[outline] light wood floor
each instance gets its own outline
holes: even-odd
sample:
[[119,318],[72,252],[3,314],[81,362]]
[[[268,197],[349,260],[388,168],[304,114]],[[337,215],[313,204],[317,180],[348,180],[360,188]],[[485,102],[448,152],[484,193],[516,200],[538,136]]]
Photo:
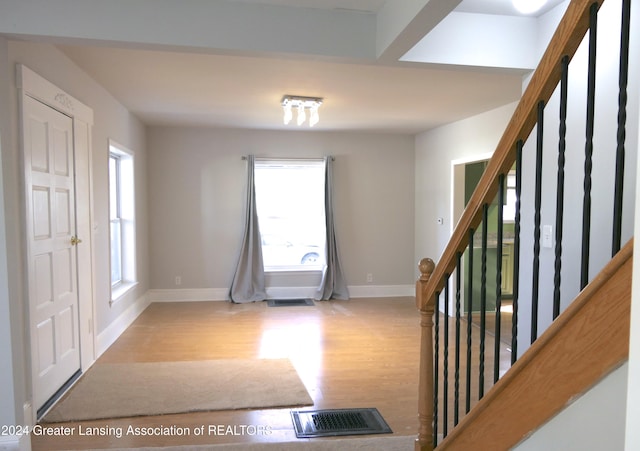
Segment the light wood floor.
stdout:
[[[417,380],[418,372],[419,316],[412,297],[398,298],[375,298],[320,302],[313,307],[269,307],[264,303],[240,305],[225,302],[153,303],[95,363],[171,361],[240,358],[290,358],[314,401],[314,408],[377,407],[396,435],[417,435]],[[124,437],[119,439],[112,435],[92,437],[74,435],[59,437],[32,437],[33,450],[79,449],[156,446],[257,441],[297,441],[288,409],[268,409],[196,413],[82,422],[82,427],[172,426],[193,428],[205,425],[233,425],[269,426],[270,434],[191,437]],[[79,423],[67,423],[62,426],[75,427],[77,433]]]
[[[268,307],[266,302],[240,305],[223,302],[153,303],[94,364],[110,363],[226,359],[231,358],[290,358],[315,403],[310,409],[334,408],[377,407],[396,435],[417,435],[417,386],[419,362],[419,315],[412,297],[395,298],[367,298],[338,301],[318,302],[314,307]],[[75,434],[58,437],[31,436],[34,451],[44,450],[143,447],[228,443],[297,441],[292,425],[289,409],[268,409],[208,412],[67,423],[59,425],[75,428]],[[203,426],[254,426],[270,433],[252,435],[129,437],[118,438],[109,433],[104,436],[78,436],[78,428],[126,428],[130,425],[137,427],[177,426],[192,430]]]

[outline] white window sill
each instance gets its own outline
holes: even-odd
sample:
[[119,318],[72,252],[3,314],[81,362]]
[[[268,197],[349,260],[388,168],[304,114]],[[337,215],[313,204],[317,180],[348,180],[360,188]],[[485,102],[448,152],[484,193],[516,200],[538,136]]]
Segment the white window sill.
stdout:
[[137,286],[138,282],[122,282],[117,285],[112,287],[111,292],[111,297],[110,306],[118,302]]

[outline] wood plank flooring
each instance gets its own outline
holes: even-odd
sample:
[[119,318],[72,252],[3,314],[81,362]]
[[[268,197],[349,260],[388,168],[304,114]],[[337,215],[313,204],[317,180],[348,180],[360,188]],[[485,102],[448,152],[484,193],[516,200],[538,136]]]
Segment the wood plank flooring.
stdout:
[[[345,301],[317,302],[315,306],[268,307],[266,302],[240,305],[224,302],[153,303],[140,316],[99,359],[96,364],[106,363],[271,358],[290,358],[315,403],[307,409],[373,407],[379,410],[396,435],[417,435],[417,387],[419,364],[419,316],[413,296],[392,298],[362,298]],[[74,433],[57,436],[32,435],[33,451],[42,450],[149,447],[230,443],[303,441],[295,437],[289,409],[220,411],[79,422],[48,425],[71,428]],[[174,434],[149,436],[118,434],[119,430],[126,431],[129,426],[142,428],[173,427],[190,431],[189,435]],[[209,426],[226,431],[223,435],[209,434]],[[97,435],[80,435],[80,431],[97,430]],[[500,355],[508,367],[509,354]],[[241,433],[250,429],[267,433]],[[204,427],[203,435],[194,434]]]
[[[171,303],[153,303],[95,363],[142,362],[221,359],[236,358],[290,358],[314,401],[313,409],[326,408],[377,407],[396,435],[417,435],[417,378],[418,374],[419,316],[412,297],[398,298],[374,298],[321,302],[312,307],[267,307],[265,302],[241,305],[223,302]],[[269,409],[209,412],[80,422],[50,425],[73,428],[74,433],[61,436],[32,436],[32,449],[41,450],[140,447],[250,442],[297,441],[288,409]],[[190,431],[192,435],[127,436],[117,437],[119,428],[130,427],[180,427]],[[208,435],[209,425],[225,427],[230,433],[223,435]],[[240,434],[242,426],[255,426],[255,431],[268,429],[268,433]],[[104,435],[79,435],[80,429],[103,431]],[[206,430],[205,435],[197,436],[192,432],[203,426]]]

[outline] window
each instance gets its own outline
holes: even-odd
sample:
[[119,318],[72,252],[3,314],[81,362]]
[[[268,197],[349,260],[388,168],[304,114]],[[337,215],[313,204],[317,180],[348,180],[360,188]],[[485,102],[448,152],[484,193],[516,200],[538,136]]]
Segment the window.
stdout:
[[505,204],[503,208],[503,220],[506,222],[515,222],[516,196],[516,177],[515,170],[511,170],[507,175],[506,180],[506,189]]
[[114,302],[136,283],[135,266],[135,251],[134,186],[133,153],[110,140],[109,147],[109,205],[110,227],[110,253],[112,298]]
[[266,271],[290,270],[294,271],[321,269],[325,264],[326,237],[324,200],[325,182],[325,164],[323,160],[270,160],[256,160],[255,174],[256,204],[261,235],[264,265]]
[[120,186],[121,172],[121,158],[118,154],[111,153],[109,157],[110,215],[110,236],[111,258],[111,282],[112,286],[122,283],[122,216],[121,201],[122,195]]

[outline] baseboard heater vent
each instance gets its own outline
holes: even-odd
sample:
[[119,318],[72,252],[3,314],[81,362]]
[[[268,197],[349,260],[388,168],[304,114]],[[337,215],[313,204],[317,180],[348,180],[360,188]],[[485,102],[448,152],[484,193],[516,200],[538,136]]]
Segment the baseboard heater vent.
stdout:
[[269,299],[267,302],[269,307],[275,307],[296,306],[315,306],[313,299]]
[[297,438],[305,438],[335,436],[350,435],[360,435],[392,433],[392,431],[377,409],[373,408],[361,408],[357,409],[337,409],[306,411],[292,411],[291,414]]

